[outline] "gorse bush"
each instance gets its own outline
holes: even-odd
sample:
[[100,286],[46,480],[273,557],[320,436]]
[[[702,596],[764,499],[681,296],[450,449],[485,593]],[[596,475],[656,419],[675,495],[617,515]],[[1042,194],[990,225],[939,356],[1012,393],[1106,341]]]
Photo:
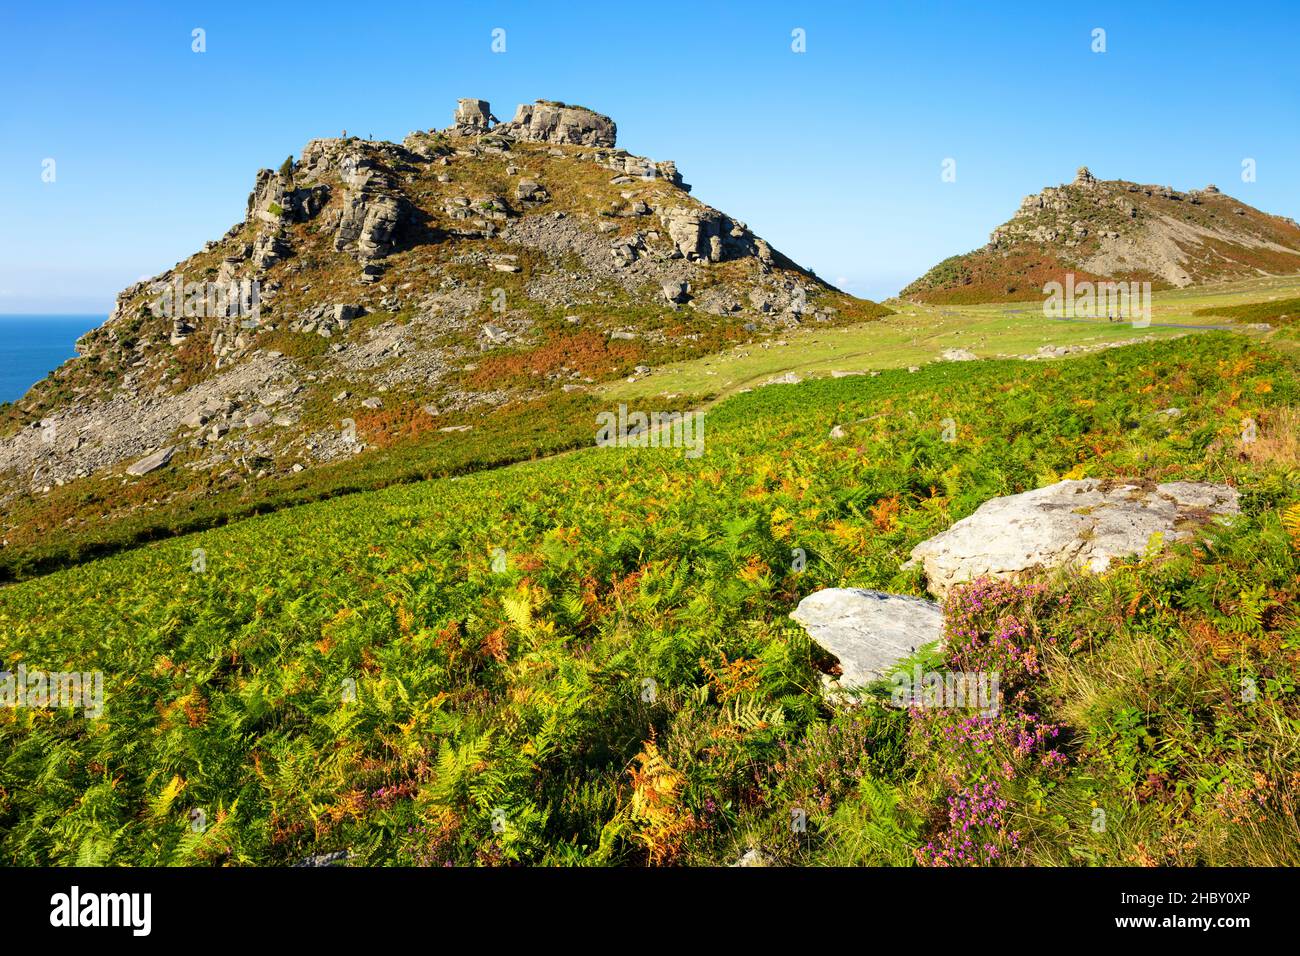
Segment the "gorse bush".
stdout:
[[[359,864],[729,864],[751,847],[782,863],[1295,863],[1297,855],[1299,567],[1294,466],[1241,450],[1241,419],[1252,417],[1264,438],[1297,400],[1295,370],[1284,358],[1223,335],[1108,352],[1061,364],[983,362],[755,390],[707,413],[705,455],[689,460],[678,450],[593,449],[500,470],[394,487],[312,504],[140,548],[0,590],[0,656],[6,669],[103,671],[106,710],[95,720],[67,708],[0,708],[0,858],[19,864],[288,864],[314,854],[345,852]],[[819,693],[827,658],[786,615],[813,589],[847,584],[920,594],[919,571],[899,569],[910,548],[992,497],[1080,476],[1231,481],[1242,491],[1246,514],[1181,546],[1151,550],[1099,576],[1059,575],[1013,585],[978,583],[950,601],[945,666],[1003,672],[998,714],[901,710],[871,695],[856,707],[831,708]],[[956,421],[956,441],[944,441],[943,419]]]

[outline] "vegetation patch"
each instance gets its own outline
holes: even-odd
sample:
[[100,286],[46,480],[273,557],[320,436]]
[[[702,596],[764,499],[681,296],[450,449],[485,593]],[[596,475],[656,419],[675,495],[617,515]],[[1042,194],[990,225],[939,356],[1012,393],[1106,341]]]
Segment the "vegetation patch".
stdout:
[[[0,590],[0,657],[6,669],[103,671],[106,697],[101,718],[52,707],[0,708],[0,853],[15,864],[288,864],[315,853],[347,851],[351,864],[728,864],[750,849],[786,864],[1298,864],[1300,655],[1300,498],[1294,464],[1243,450],[1242,417],[1268,427],[1300,402],[1294,362],[1236,336],[1216,334],[1112,351],[1061,364],[960,363],[753,391],[708,411],[705,455],[691,460],[670,449],[603,449],[319,502],[154,544]],[[1080,476],[1227,481],[1240,490],[1244,514],[1188,543],[1135,556],[1099,576],[1056,575],[1010,584],[978,581],[949,599],[943,667],[1005,674],[998,713],[901,709],[870,697],[858,708],[831,708],[818,692],[826,659],[787,616],[803,594],[834,585],[920,593],[919,571],[900,569],[911,547],[994,497]],[[504,453],[480,422],[483,459]],[[509,410],[553,434],[532,408]],[[958,423],[958,441],[943,441],[943,419]]]
[[1194,310],[1193,315],[1221,317],[1244,323],[1271,323],[1294,325],[1300,323],[1300,298],[1287,298],[1268,301],[1249,303],[1232,306],[1212,306]]

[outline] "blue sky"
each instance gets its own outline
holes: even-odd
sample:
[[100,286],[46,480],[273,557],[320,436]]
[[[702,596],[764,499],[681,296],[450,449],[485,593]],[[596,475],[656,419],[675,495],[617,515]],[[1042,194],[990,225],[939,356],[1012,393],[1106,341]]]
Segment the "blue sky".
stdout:
[[[656,159],[674,159],[697,197],[744,221],[787,255],[858,294],[883,298],[942,258],[979,246],[1026,194],[1071,178],[1082,163],[1099,176],[1193,188],[1210,183],[1264,210],[1300,218],[1300,7],[1293,2],[1125,4],[743,3],[332,3],[306,5],[146,3],[9,3],[0,14],[0,312],[106,312],[119,288],[170,267],[239,220],[257,168],[273,167],[314,137],[348,132],[399,141],[411,129],[447,126],[457,97],[482,97],[505,119],[518,103],[545,97],[588,105],[618,121],[620,146]],[[1257,163],[1257,181],[1241,182],[1242,159]],[[191,51],[193,29],[206,30],[206,53]],[[1106,53],[1092,53],[1094,28],[1106,30]],[[491,52],[493,29],[505,29],[506,52]],[[794,29],[806,31],[806,53],[791,51]],[[956,182],[941,181],[946,158],[956,159]],[[55,160],[55,182],[41,181],[46,159]]]

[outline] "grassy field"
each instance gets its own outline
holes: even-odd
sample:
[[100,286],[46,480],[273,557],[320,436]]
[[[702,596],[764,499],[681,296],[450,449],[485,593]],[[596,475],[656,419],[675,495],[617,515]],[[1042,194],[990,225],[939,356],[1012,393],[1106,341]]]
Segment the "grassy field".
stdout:
[[[1207,333],[1056,362],[969,361],[752,391],[708,411],[705,454],[694,460],[670,449],[588,449],[549,460],[343,497],[157,543],[0,590],[0,658],[7,669],[104,672],[104,715],[45,707],[0,708],[0,858],[9,863],[288,864],[317,853],[346,853],[351,864],[727,864],[751,847],[786,864],[1300,864],[1299,788],[1300,540],[1300,392],[1294,359],[1240,334]],[[999,667],[1007,699],[996,717],[895,709],[870,698],[859,708],[831,709],[818,691],[829,663],[786,616],[806,593],[837,584],[922,593],[919,572],[900,569],[911,547],[992,498],[1068,477],[1229,480],[1242,492],[1243,517],[1193,543],[1140,555],[1100,576],[1054,576],[1007,586],[979,583],[948,602],[946,667]],[[1257,441],[1242,442],[1245,417],[1258,423]],[[941,440],[942,420],[957,422],[957,441]],[[791,565],[795,547],[809,556],[801,573]]]
[[1197,309],[1194,314],[1198,315],[1222,317],[1238,321],[1252,323],[1278,323],[1290,326],[1300,320],[1300,298],[1284,298],[1275,296],[1266,301],[1244,303],[1236,305],[1219,304]]
[[938,360],[945,349],[964,349],[984,359],[1031,355],[1044,346],[1091,348],[1132,339],[1160,340],[1231,322],[1199,310],[1281,299],[1300,294],[1300,278],[1237,281],[1206,289],[1153,292],[1152,327],[1143,329],[1124,323],[1051,320],[1042,314],[1042,300],[978,305],[935,305],[893,301],[884,303],[896,312],[869,324],[830,329],[808,328],[793,331],[775,342],[738,345],[724,353],[667,365],[635,383],[618,382],[606,387],[605,394],[614,400],[632,400],[676,394],[728,394],[791,372],[801,376],[825,376],[835,371],[858,372],[923,365]]

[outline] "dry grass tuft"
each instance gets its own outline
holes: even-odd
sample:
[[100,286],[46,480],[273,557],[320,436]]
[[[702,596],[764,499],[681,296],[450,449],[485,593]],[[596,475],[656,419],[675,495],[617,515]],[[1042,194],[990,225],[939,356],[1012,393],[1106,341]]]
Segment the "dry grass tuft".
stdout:
[[1258,423],[1254,441],[1239,440],[1237,444],[1238,452],[1242,458],[1256,464],[1273,464],[1289,469],[1300,467],[1300,409],[1295,406],[1282,406],[1270,411],[1267,419]]

